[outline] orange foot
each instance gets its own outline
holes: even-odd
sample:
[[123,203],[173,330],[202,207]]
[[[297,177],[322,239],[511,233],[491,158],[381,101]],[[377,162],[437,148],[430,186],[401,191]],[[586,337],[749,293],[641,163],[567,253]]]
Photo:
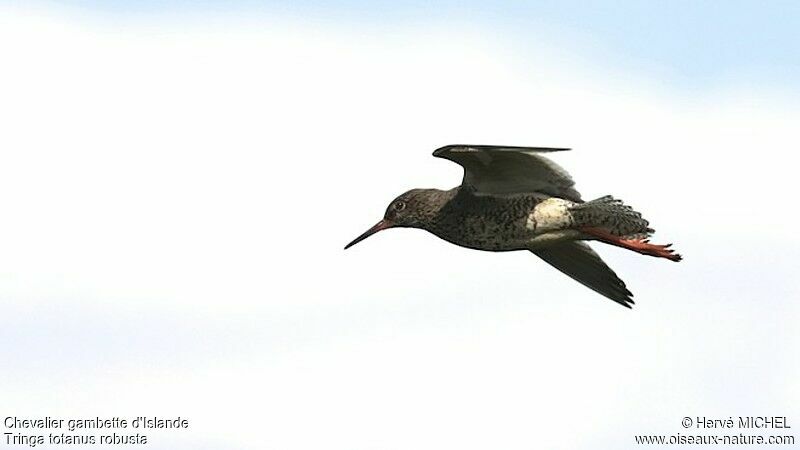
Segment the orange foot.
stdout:
[[581,231],[595,237],[599,240],[606,243],[647,255],[665,258],[676,262],[682,260],[682,256],[670,248],[672,244],[661,245],[657,244],[652,244],[646,239],[627,239],[614,235],[603,229],[590,227],[584,227]]

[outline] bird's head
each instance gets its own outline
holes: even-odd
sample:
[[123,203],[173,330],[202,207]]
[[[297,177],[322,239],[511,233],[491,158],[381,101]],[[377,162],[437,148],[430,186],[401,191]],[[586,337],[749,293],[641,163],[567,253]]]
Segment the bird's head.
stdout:
[[441,205],[437,200],[442,191],[431,189],[412,189],[395,198],[388,206],[382,220],[348,244],[345,250],[381,230],[397,227],[416,228],[426,228],[432,221]]

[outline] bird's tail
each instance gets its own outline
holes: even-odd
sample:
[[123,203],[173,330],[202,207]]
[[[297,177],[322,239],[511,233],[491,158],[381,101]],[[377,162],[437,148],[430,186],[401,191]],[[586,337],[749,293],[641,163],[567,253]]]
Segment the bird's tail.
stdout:
[[619,200],[609,195],[570,207],[570,211],[576,224],[580,227],[593,227],[605,230],[613,235],[630,239],[644,239],[650,236],[654,231],[647,220],[643,218],[641,214]]

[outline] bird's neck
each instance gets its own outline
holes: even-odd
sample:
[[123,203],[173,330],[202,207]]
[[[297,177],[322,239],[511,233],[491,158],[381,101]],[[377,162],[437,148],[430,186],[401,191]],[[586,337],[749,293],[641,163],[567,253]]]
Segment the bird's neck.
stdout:
[[459,188],[454,188],[450,190],[428,189],[425,190],[426,198],[425,207],[421,212],[423,220],[420,227],[429,231],[433,231],[436,227],[441,218],[443,211],[447,205],[458,193]]

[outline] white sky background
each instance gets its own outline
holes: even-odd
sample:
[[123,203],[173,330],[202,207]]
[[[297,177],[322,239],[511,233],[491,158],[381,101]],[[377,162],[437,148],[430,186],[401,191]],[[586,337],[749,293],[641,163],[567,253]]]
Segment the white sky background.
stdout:
[[[152,434],[149,448],[426,449],[633,448],[635,434],[689,434],[679,424],[683,416],[779,415],[800,427],[800,307],[794,270],[798,253],[795,160],[800,112],[780,90],[735,82],[699,96],[670,92],[651,81],[603,70],[546,48],[527,48],[524,54],[506,41],[459,27],[396,27],[387,31],[233,16],[214,22],[168,19],[111,23],[87,16],[6,9],[0,16],[0,208],[0,296],[4,309],[0,331],[0,415],[5,416],[181,415],[192,420],[189,434]],[[412,187],[450,188],[460,182],[460,167],[429,155],[434,148],[451,143],[569,146],[575,151],[555,157],[572,173],[586,199],[612,193],[640,209],[658,231],[656,241],[673,242],[686,259],[679,264],[594,245],[636,295],[637,306],[630,312],[577,284],[524,252],[496,254],[460,249],[414,229],[386,231],[345,252],[341,247],[379,219],[390,199]]]

